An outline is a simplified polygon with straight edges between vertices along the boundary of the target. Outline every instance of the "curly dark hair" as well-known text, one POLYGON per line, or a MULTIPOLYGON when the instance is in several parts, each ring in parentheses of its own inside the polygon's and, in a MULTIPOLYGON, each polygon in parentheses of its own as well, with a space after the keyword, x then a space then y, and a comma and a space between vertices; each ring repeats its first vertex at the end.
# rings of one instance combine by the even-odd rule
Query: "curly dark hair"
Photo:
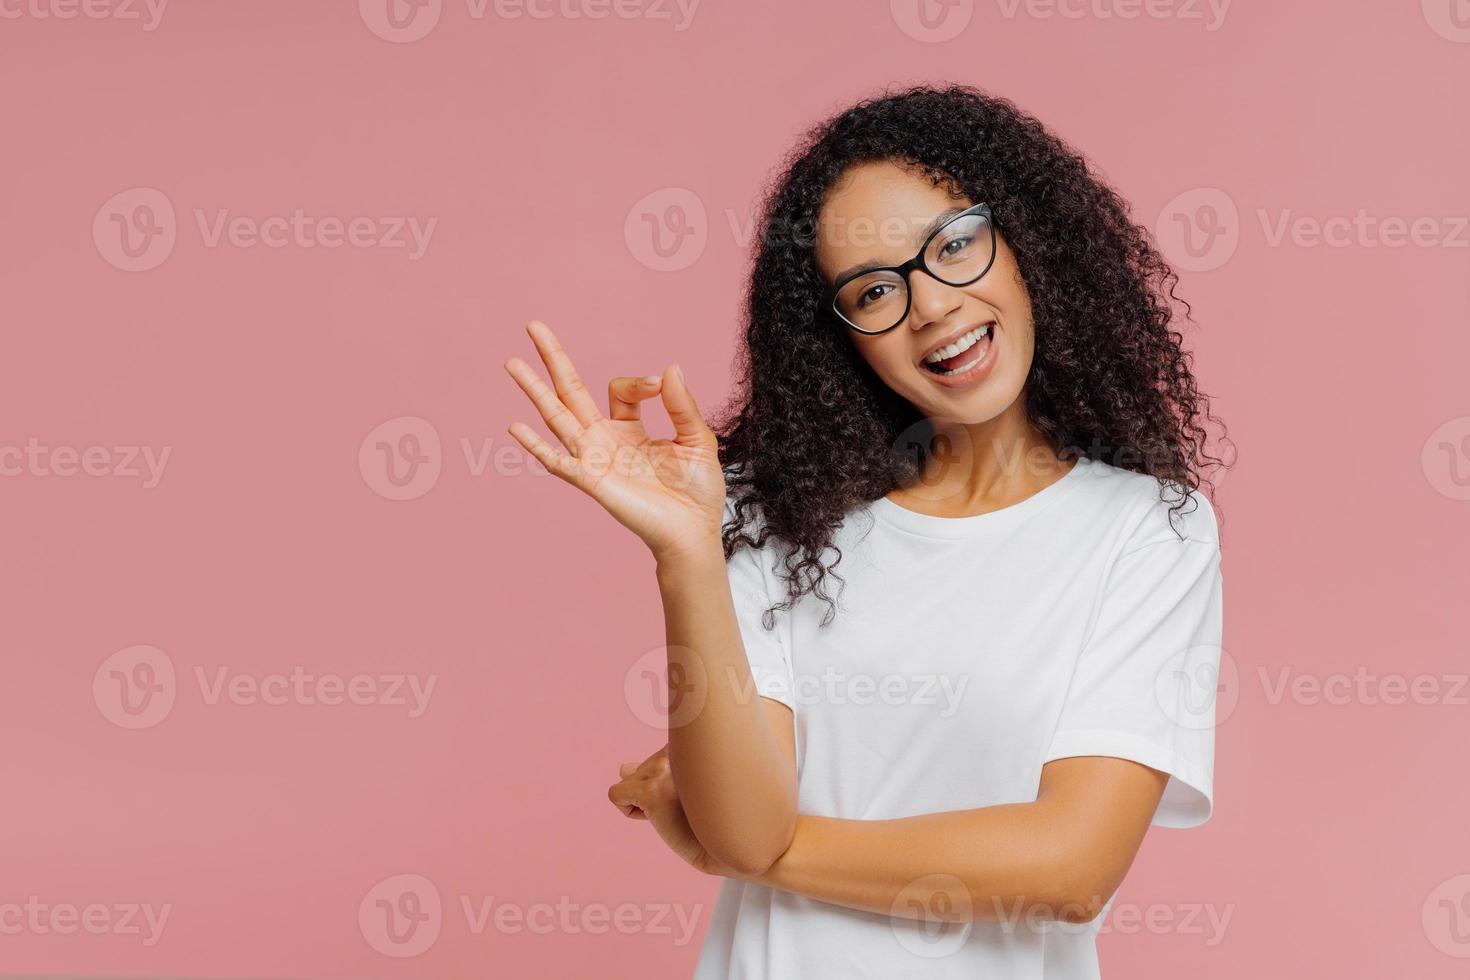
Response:
POLYGON ((1174 294, 1177 276, 1130 214, 1129 205, 1078 153, 1011 102, 956 83, 942 87, 921 85, 863 100, 806 132, 765 190, 746 297, 735 394, 713 423, 736 515, 721 531, 727 560, 741 545, 760 548, 773 536, 786 544, 787 599, 766 611, 765 624, 809 592, 828 602, 824 626, 836 612, 825 581, 842 557, 832 538, 850 510, 886 494, 921 473, 932 433, 921 413, 878 378, 819 302, 826 284, 817 267, 814 248, 817 217, 832 185, 853 165, 886 160, 909 166, 977 202, 987 202, 1013 253, 1031 301, 1035 331, 1035 357, 1023 391, 1028 418, 1066 457, 1085 456, 1156 477, 1172 519, 1202 485, 1214 487, 1202 472, 1223 462, 1206 450, 1207 426, 1217 421, 1191 373, 1191 359, 1174 324, 1177 303, 1188 320, 1190 307, 1174 294))

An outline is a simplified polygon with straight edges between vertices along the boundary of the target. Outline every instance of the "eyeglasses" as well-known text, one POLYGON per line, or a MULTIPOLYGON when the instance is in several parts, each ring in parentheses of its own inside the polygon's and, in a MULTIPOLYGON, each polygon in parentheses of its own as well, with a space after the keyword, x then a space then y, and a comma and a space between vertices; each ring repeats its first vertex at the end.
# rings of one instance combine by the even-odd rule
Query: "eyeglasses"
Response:
POLYGON ((899 326, 908 316, 911 304, 908 275, 915 270, 921 270, 940 282, 953 286, 965 286, 978 280, 986 274, 993 263, 996 251, 996 234, 991 209, 981 202, 957 214, 928 236, 918 254, 900 265, 861 270, 844 277, 826 291, 822 304, 851 329, 864 334, 880 334, 899 326))

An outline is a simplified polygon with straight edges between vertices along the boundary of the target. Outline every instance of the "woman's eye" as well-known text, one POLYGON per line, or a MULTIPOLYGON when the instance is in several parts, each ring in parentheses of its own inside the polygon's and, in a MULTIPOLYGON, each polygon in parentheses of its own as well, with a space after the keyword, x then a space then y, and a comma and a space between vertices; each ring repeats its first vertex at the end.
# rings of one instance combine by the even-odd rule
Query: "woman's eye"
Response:
POLYGON ((877 293, 878 290, 890 288, 885 284, 877 284, 870 287, 859 296, 858 305, 860 309, 866 306, 871 302, 875 302, 882 298, 883 293, 877 293))
POLYGON ((946 255, 953 255, 969 247, 973 240, 973 237, 959 237, 947 242, 941 250, 941 254, 946 255), (952 246, 958 246, 958 249, 951 249, 952 246))

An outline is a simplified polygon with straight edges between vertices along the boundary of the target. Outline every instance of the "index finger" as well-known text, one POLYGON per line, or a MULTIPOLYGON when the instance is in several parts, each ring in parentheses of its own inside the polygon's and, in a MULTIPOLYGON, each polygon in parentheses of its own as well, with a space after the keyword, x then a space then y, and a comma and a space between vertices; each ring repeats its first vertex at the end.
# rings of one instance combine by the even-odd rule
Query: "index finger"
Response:
POLYGON ((640 420, 640 401, 657 396, 661 380, 661 376, 645 376, 641 377, 616 377, 609 382, 609 417, 614 420, 633 421, 640 420))
POLYGON ((533 320, 527 324, 527 330, 550 374, 553 384, 563 403, 583 425, 591 425, 602 417, 594 399, 575 369, 570 358, 550 328, 543 321, 533 320))

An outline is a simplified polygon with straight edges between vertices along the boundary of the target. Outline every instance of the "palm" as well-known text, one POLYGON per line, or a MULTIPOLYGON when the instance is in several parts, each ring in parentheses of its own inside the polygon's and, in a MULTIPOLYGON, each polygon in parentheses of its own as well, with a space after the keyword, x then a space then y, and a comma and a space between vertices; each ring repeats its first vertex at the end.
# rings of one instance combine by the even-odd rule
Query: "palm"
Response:
POLYGON ((724 480, 713 447, 684 445, 673 439, 649 439, 641 420, 602 419, 585 429, 576 446, 582 477, 581 488, 656 551, 677 546, 679 537, 719 523, 724 497, 724 480))
POLYGON ((553 380, 554 390, 541 381, 532 368, 514 357, 505 366, 535 405, 542 418, 568 451, 562 452, 518 422, 509 430, 548 470, 587 493, 659 555, 701 545, 718 538, 725 488, 714 434, 703 421, 678 372, 671 370, 651 384, 637 378, 616 378, 609 386, 610 417, 602 415, 558 340, 545 325, 533 320, 528 329, 553 380), (676 430, 674 439, 649 439, 640 417, 639 402, 660 394, 676 430))

